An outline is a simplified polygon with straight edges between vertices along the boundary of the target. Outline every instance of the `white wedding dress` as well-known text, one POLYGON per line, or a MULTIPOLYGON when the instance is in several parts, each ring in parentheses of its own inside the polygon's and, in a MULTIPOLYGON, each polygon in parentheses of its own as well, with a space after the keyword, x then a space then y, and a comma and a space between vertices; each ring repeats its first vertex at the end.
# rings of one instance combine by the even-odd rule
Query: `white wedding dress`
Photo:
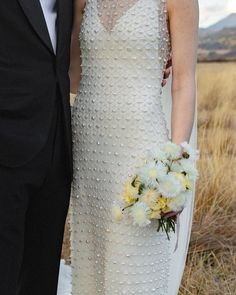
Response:
POLYGON ((156 232, 156 223, 144 228, 132 225, 129 220, 120 222, 114 221, 111 212, 114 201, 121 198, 124 182, 132 175, 141 164, 149 151, 168 140, 170 131, 170 119, 171 99, 169 91, 163 96, 161 86, 163 70, 170 55, 170 44, 167 21, 166 0, 88 0, 85 9, 80 36, 82 60, 82 79, 73 110, 74 156, 75 172, 74 176, 71 220, 72 234, 72 295, 177 295, 185 263, 191 226, 193 198, 181 216, 178 250, 174 251, 176 243, 176 235, 172 234, 171 241, 168 241, 165 234, 156 232))

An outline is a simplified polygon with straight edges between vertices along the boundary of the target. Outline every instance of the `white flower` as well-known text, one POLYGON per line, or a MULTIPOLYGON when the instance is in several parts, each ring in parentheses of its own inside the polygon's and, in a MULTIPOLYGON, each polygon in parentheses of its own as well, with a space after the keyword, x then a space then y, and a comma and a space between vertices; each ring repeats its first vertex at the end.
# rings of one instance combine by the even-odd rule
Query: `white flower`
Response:
POLYGON ((150 213, 150 209, 149 208, 145 203, 141 202, 137 202, 136 204, 132 206, 130 213, 130 214, 133 219, 134 226, 136 224, 142 227, 147 225, 150 224, 150 220, 148 218, 148 214, 150 213))
POLYGON ((193 161, 197 160, 199 157, 199 151, 194 149, 189 143, 185 142, 183 142, 182 144, 181 142, 182 152, 182 153, 186 153, 188 154, 190 159, 193 161))
POLYGON ((189 181, 183 173, 179 172, 169 172, 169 175, 174 175, 180 182, 182 187, 182 191, 185 191, 187 186, 189 185, 189 181))
POLYGON ((171 199, 171 202, 168 203, 168 207, 173 211, 176 212, 180 211, 185 207, 187 199, 189 194, 187 193, 182 193, 177 196, 171 199))
POLYGON ((153 159, 160 161, 166 161, 167 159, 165 152, 159 148, 154 148, 156 149, 152 149, 149 153, 150 158, 153 159))
POLYGON ((141 197, 143 202, 149 206, 150 208, 154 206, 157 201, 157 200, 160 196, 160 193, 158 191, 151 189, 145 189, 147 190, 143 190, 145 191, 143 192, 141 197))
POLYGON ((182 186, 179 180, 174 175, 170 174, 168 174, 159 181, 159 190, 162 195, 167 198, 171 198, 176 196, 181 192, 182 188, 182 186))
POLYGON ((174 144, 176 143, 168 142, 165 144, 164 143, 163 150, 168 158, 172 159, 176 159, 180 157, 181 157, 181 149, 180 145, 174 144))
POLYGON ((173 162, 172 163, 170 169, 172 172, 180 173, 183 172, 183 169, 180 163, 180 161, 175 161, 173 162))
POLYGON ((122 220, 123 216, 123 213, 121 207, 117 205, 114 205, 112 209, 112 214, 115 220, 119 221, 122 220))
POLYGON ((157 185, 157 179, 165 176, 167 172, 167 168, 163 163, 159 162, 156 163, 155 161, 148 163, 140 169, 139 175, 141 182, 145 182, 143 183, 148 186, 152 186, 156 187, 157 185))
POLYGON ((194 162, 193 162, 188 159, 183 159, 179 161, 179 163, 181 167, 181 172, 185 172, 190 180, 196 180, 198 176, 198 171, 194 164, 194 162))

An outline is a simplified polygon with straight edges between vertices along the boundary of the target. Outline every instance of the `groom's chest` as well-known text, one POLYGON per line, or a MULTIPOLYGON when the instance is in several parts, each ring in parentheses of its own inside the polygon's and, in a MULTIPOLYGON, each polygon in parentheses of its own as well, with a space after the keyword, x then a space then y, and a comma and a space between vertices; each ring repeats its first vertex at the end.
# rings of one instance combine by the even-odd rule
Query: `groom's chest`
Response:
POLYGON ((39 0, 44 17, 48 32, 53 48, 54 52, 56 52, 57 42, 57 26, 56 28, 57 22, 57 1, 55 0, 39 0))
POLYGON ((47 26, 49 21, 54 24, 56 19, 57 19, 58 8, 57 4, 57 0, 38 0, 40 3, 44 17, 47 23, 47 26))
POLYGON ((15 34, 17 39, 25 40, 28 43, 31 39, 40 40, 49 47, 52 47, 49 40, 55 38, 58 46, 62 47, 68 43, 72 24, 72 4, 73 0, 9 0, 7 1, 0 1, 0 16, 1 22, 0 33, 7 39, 14 38, 15 34))

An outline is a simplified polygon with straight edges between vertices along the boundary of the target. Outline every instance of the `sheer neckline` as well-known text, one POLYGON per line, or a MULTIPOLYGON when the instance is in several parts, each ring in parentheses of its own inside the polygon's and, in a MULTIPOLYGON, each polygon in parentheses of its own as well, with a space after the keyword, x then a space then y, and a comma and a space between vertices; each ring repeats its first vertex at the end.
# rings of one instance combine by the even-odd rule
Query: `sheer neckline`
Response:
POLYGON ((142 0, 97 0, 97 12, 99 20, 104 29, 108 32, 112 32, 119 23, 121 19, 125 16, 132 10, 136 7, 136 5, 142 0))

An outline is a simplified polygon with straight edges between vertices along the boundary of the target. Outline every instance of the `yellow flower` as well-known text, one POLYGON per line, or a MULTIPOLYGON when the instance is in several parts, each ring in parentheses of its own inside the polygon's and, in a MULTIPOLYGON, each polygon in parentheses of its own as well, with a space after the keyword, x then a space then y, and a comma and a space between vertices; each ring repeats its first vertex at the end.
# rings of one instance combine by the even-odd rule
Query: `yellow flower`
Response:
POLYGON ((193 183, 190 179, 186 178, 185 179, 185 185, 186 189, 190 189, 189 190, 193 188, 193 183))
POLYGON ((176 178, 180 181, 182 188, 182 190, 186 191, 184 190, 188 189, 192 189, 192 181, 181 173, 179 172, 172 172, 171 174, 175 175, 176 178))
POLYGON ((143 197, 142 198, 145 203, 151 208, 156 204, 158 197, 159 199, 160 194, 156 191, 152 189, 148 189, 150 190, 145 190, 143 194, 143 197))
POLYGON ((162 209, 163 214, 164 213, 167 213, 171 211, 173 211, 168 207, 170 206, 166 206, 166 207, 162 209))
POLYGON ((131 183, 130 182, 126 182, 124 188, 123 199, 128 206, 134 204, 137 198, 139 187, 133 187, 131 183))
POLYGON ((154 211, 159 211, 165 213, 169 212, 170 210, 169 206, 168 208, 168 203, 169 203, 171 199, 162 197, 161 197, 157 199, 157 201, 153 207, 152 205, 151 209, 154 211))
POLYGON ((149 216, 150 219, 160 219, 161 217, 161 211, 159 210, 154 210, 154 212, 153 210, 149 216))
POLYGON ((161 197, 158 199, 158 203, 160 204, 161 209, 163 209, 167 206, 169 199, 167 198, 161 197))
POLYGON ((159 198, 158 198, 155 204, 153 204, 155 205, 150 208, 154 210, 159 210, 165 208, 167 204, 167 198, 161 197, 159 198))

